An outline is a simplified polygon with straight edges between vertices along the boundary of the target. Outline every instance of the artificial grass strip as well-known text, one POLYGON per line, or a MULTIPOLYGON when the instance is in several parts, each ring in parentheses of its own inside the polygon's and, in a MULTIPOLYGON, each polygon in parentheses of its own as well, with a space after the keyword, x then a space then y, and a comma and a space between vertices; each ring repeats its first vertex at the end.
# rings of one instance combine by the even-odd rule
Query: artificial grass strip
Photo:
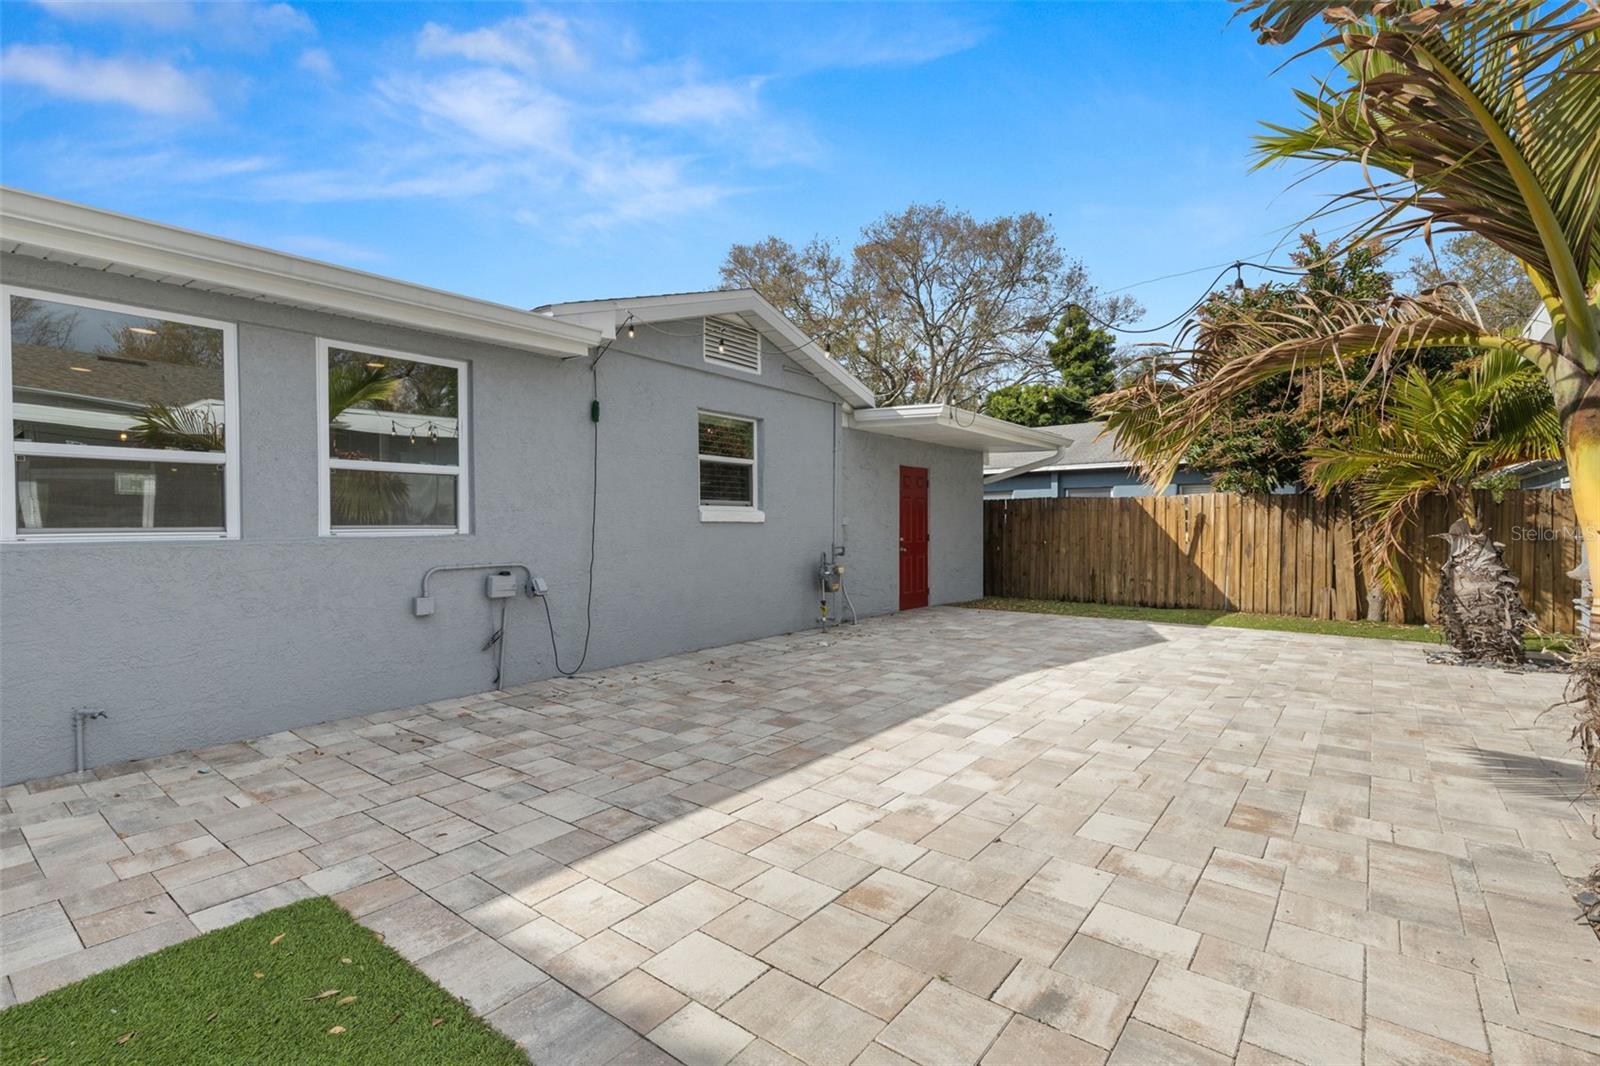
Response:
MULTIPOLYGON (((1153 608, 1107 604, 997 597, 987 598, 955 605, 970 608, 1231 628, 1359 637, 1430 644, 1445 643, 1440 632, 1428 626, 1382 622, 1309 619, 1291 616, 1188 608, 1153 608)), ((1558 657, 1577 651, 1577 637, 1559 634, 1527 634, 1524 639, 1525 648, 1534 653, 1550 653, 1558 657)))
POLYGON ((1431 644, 1443 643, 1439 632, 1426 626, 1378 622, 1311 619, 1291 616, 1183 608, 1152 608, 1094 603, 991 597, 959 605, 971 608, 1217 627, 1373 638, 1431 644))
POLYGON ((325 897, 283 907, 172 946, 0 1012, 0 1063, 10 1066, 122 1063, 159 1064, 409 1064, 526 1064, 520 1050, 325 897))

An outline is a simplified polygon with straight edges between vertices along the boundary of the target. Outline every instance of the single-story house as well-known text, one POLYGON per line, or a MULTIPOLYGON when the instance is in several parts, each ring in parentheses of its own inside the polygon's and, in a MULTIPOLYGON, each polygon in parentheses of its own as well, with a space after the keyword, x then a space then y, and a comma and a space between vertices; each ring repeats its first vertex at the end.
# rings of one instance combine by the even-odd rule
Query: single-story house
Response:
MULTIPOLYGON (((1138 497, 1154 495, 1151 486, 1139 476, 1135 463, 1118 447, 1113 434, 1103 434, 1104 421, 1043 427, 1039 431, 1059 439, 1058 451, 991 452, 986 462, 983 495, 987 500, 1068 497, 1138 497)), ((1517 487, 1523 490, 1570 488, 1567 465, 1560 459, 1532 461, 1504 468, 1517 477, 1517 487)), ((1162 495, 1204 494, 1213 491, 1211 474, 1182 464, 1162 495)), ((1277 494, 1293 494, 1302 490, 1297 485, 1278 488, 1277 494)))
POLYGON ((144 757, 575 672, 812 627, 836 620, 981 596, 981 491, 986 452, 1052 448, 1052 436, 943 406, 876 408, 871 391, 751 290, 581 301, 522 310, 19 191, 0 190, 0 267, 9 322, 0 358, 0 708, 0 784, 61 773, 87 765, 144 757))
MULTIPOLYGON (((1002 452, 990 454, 985 470, 984 499, 1075 497, 1129 497, 1153 495, 1152 487, 1140 477, 1135 462, 1118 447, 1114 435, 1105 433, 1104 421, 1041 427, 1039 431, 1058 440, 1057 451, 1002 452)), ((1182 466, 1164 492, 1165 495, 1211 492, 1208 474, 1182 466)))

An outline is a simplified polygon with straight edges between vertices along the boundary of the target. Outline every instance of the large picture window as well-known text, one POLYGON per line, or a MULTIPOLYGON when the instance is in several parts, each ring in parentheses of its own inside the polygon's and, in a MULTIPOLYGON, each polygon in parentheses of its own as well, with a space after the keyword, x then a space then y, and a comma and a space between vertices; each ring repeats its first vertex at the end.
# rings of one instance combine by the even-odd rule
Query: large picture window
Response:
POLYGON ((3 450, 5 496, 3 535, 8 539, 232 538, 238 536, 236 333, 231 324, 32 290, 1 288, 8 319, 0 361, 0 420, 6 427, 3 450))
POLYGON ((466 363, 323 340, 318 342, 321 474, 320 531, 325 535, 367 534, 372 535, 441 534, 468 532, 466 363))
POLYGON ((758 508, 759 474, 757 460, 757 423, 753 419, 702 411, 698 415, 699 496, 701 519, 707 521, 761 521, 764 516, 758 508))

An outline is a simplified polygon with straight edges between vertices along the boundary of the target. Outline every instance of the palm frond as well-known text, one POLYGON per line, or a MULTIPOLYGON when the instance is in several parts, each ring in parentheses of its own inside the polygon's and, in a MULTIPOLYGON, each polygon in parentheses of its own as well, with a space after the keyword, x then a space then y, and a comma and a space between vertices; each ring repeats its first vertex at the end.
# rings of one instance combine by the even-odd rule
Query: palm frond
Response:
POLYGON ((224 429, 209 409, 171 406, 157 402, 151 402, 136 415, 132 436, 134 443, 142 447, 191 451, 225 451, 224 429))
POLYGON ((1600 8, 1571 0, 1499 0, 1471 3, 1427 3, 1411 0, 1339 4, 1312 0, 1246 0, 1241 6, 1264 41, 1280 43, 1296 39, 1318 15, 1336 28, 1306 50, 1331 49, 1339 67, 1311 93, 1300 92, 1301 120, 1297 126, 1272 126, 1257 142, 1262 162, 1297 158, 1322 167, 1351 162, 1362 168, 1367 180, 1342 198, 1371 210, 1358 235, 1392 239, 1461 229, 1481 234, 1521 260, 1550 306, 1558 335, 1571 333, 1575 356, 1588 373, 1600 372, 1600 330, 1590 291, 1600 292, 1600 35, 1600 8))
POLYGON ((1098 407, 1118 441, 1151 480, 1164 486, 1205 428, 1245 389, 1281 374, 1342 374, 1368 381, 1391 375, 1398 353, 1430 348, 1472 348, 1506 352, 1509 359, 1545 366, 1556 358, 1555 348, 1541 342, 1490 334, 1437 299, 1396 296, 1376 305, 1360 301, 1317 301, 1305 296, 1284 307, 1263 308, 1225 321, 1198 318, 1184 329, 1174 346, 1149 356, 1129 386, 1101 398, 1098 407))
MULTIPOLYGON (((1395 574, 1404 555, 1404 537, 1422 501, 1432 494, 1456 498, 1464 511, 1470 508, 1469 486, 1487 473, 1516 462, 1559 457, 1562 441, 1559 419, 1543 375, 1511 349, 1494 349, 1484 352, 1472 365, 1454 374, 1430 377, 1414 368, 1398 377, 1382 409, 1362 413, 1340 445, 1310 449, 1307 475, 1319 493, 1347 492, 1354 508, 1366 558, 1378 574, 1395 574)), ((1385 586, 1392 596, 1399 589, 1385 586)))

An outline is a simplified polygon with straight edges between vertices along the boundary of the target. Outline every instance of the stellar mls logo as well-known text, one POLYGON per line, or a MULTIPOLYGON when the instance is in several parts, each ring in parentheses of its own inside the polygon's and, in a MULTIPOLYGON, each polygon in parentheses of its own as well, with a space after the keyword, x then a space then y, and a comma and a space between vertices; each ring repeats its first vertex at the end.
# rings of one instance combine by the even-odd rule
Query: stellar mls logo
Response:
POLYGON ((1511 528, 1511 540, 1515 542, 1524 542, 1570 540, 1581 540, 1581 534, 1577 526, 1555 527, 1536 525, 1518 525, 1511 528))

